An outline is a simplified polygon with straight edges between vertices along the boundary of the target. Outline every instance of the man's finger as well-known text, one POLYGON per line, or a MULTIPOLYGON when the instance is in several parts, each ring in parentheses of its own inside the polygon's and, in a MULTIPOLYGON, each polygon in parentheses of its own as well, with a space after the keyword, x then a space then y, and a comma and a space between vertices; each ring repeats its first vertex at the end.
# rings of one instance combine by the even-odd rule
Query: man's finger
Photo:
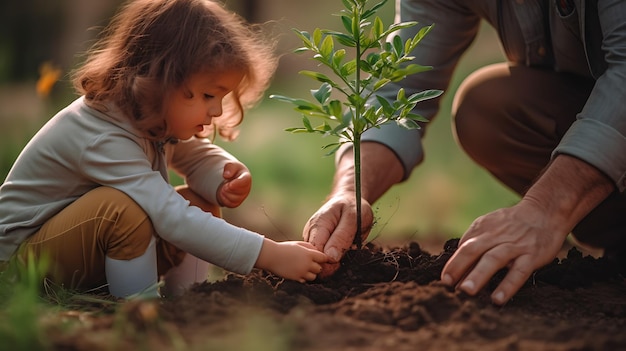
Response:
POLYGON ((462 281, 459 285, 459 289, 471 295, 477 294, 499 270, 505 267, 518 256, 514 249, 511 245, 505 243, 492 248, 481 255, 476 264, 462 281))
POLYGON ((484 253, 486 251, 490 248, 490 246, 484 247, 484 241, 479 241, 474 238, 468 240, 459 247, 443 268, 441 275, 441 281, 448 286, 454 286, 464 277, 468 274, 484 253))
POLYGON ((333 232, 327 240, 328 240, 324 247, 324 251, 330 258, 336 262, 338 262, 346 251, 351 247, 354 240, 354 236, 356 232, 356 225, 350 225, 351 219, 344 219, 342 218, 333 232))
POLYGON ((525 283, 527 281, 534 270, 532 263, 529 256, 519 256, 513 263, 505 277, 491 295, 492 301, 494 304, 501 305, 507 302, 525 283))
POLYGON ((315 224, 305 231, 303 236, 305 241, 311 243, 314 247, 320 251, 323 251, 326 244, 330 237, 330 233, 328 229, 322 226, 315 224))

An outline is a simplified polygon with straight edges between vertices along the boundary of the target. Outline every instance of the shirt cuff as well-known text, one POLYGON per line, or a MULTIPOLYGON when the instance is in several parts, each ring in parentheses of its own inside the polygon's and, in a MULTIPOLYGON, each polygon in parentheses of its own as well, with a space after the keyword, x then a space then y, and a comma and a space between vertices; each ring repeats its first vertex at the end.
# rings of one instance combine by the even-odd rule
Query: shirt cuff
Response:
POLYGON ((588 163, 603 172, 614 181, 619 191, 622 192, 626 189, 626 151, 626 138, 614 128, 597 120, 588 118, 583 118, 574 122, 553 152, 552 158, 559 154, 567 154, 578 158, 588 163))
MULTIPOLYGON (((372 128, 364 132, 361 137, 361 142, 377 142, 386 146, 394 152, 403 165, 404 171, 404 176, 402 180, 406 180, 410 175, 413 169, 423 160, 424 156, 420 131, 419 129, 408 129, 398 125, 393 120, 377 128, 372 128)), ((336 154, 336 161, 338 161, 345 152, 352 148, 352 143, 342 145, 336 154)))

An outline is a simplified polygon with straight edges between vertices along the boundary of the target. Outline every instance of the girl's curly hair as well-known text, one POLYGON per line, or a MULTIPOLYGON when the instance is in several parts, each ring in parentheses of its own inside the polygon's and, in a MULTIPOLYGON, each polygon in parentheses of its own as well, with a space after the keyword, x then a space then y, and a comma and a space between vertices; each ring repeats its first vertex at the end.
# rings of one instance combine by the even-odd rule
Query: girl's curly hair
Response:
POLYGON ((163 102, 168 93, 184 84, 186 79, 198 72, 218 72, 235 69, 245 73, 240 85, 224 99, 223 116, 214 121, 206 136, 218 133, 227 140, 236 138, 235 127, 241 123, 244 111, 258 102, 267 88, 276 68, 277 60, 274 54, 274 42, 266 36, 261 27, 248 24, 239 16, 225 9, 221 4, 208 0, 134 0, 127 3, 102 32, 100 38, 88 51, 84 64, 73 72, 73 84, 78 93, 84 95, 88 104, 99 110, 106 110, 105 105, 112 102, 118 106, 149 139, 161 140, 169 135, 164 116, 163 102))

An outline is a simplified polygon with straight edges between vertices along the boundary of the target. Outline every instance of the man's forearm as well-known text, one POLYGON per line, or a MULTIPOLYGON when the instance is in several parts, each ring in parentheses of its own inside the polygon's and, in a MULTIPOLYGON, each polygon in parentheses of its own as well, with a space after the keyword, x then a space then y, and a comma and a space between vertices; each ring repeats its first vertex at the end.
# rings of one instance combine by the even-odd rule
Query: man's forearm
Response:
POLYGON ((560 224, 560 230, 566 229, 568 233, 584 217, 615 190, 615 186, 609 177, 591 165, 577 158, 563 154, 556 157, 536 183, 530 188, 521 201, 533 202, 560 224))
MULTIPOLYGON (((403 179, 404 170, 402 164, 395 154, 388 147, 376 142, 365 142, 361 144, 361 179, 362 197, 370 203, 372 203, 379 199, 389 188, 403 179)), ((354 159, 353 152, 350 150, 344 153, 337 165, 331 196, 336 193, 347 191, 354 191, 355 187, 354 182, 354 159)))

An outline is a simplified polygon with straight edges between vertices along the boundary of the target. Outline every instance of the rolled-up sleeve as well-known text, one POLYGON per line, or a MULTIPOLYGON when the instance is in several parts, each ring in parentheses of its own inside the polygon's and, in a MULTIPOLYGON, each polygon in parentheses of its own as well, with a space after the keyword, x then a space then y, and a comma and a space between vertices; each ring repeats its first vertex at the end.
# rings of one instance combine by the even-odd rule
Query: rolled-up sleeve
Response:
POLYGON ((584 107, 553 153, 553 157, 559 154, 567 154, 578 158, 592 165, 604 173, 614 181, 618 190, 623 192, 626 188, 626 104, 624 100, 626 96, 626 20, 626 2, 618 0, 598 1, 598 12, 602 33, 602 48, 607 67, 605 71, 599 76, 593 89, 584 107))

